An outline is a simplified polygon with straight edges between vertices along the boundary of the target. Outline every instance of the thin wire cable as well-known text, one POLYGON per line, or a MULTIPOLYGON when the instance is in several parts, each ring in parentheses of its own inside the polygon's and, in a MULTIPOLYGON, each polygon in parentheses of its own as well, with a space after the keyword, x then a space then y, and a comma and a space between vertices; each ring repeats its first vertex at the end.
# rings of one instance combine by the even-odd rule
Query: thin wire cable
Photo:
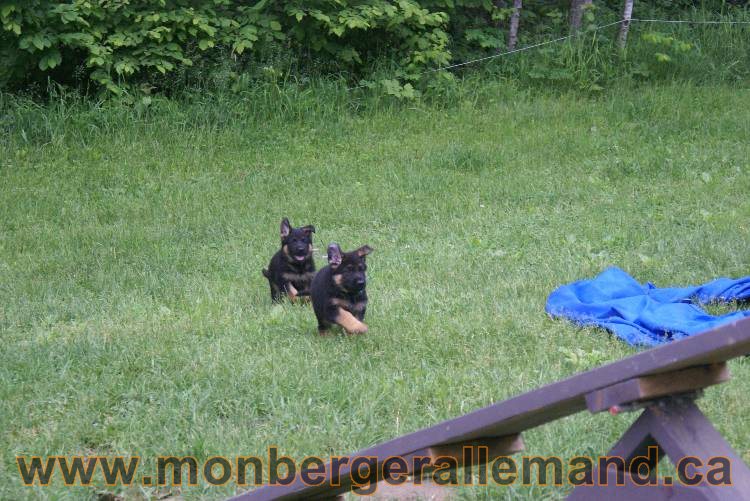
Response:
MULTIPOLYGON (((639 22, 646 23, 687 24, 704 25, 750 25, 750 21, 698 20, 694 21, 686 20, 673 20, 632 18, 628 20, 623 19, 604 25, 594 27, 594 28, 554 39, 507 51, 443 67, 439 67, 427 70, 414 75, 416 77, 423 75, 440 71, 445 71, 456 68, 466 66, 509 55, 529 50, 550 44, 562 41, 587 33, 591 33, 606 28, 628 22, 629 23, 639 22)), ((365 87, 367 85, 359 85, 346 89, 349 91, 365 87)))
MULTIPOLYGON (((519 48, 488 56, 443 67, 439 67, 423 71, 414 75, 416 77, 435 72, 449 70, 455 68, 473 64, 508 55, 533 49, 542 46, 562 41, 579 35, 581 33, 574 33, 569 35, 519 48)), ((585 32, 589 33, 625 22, 621 20, 606 25, 598 26, 585 32)), ((349 91, 364 87, 366 85, 360 85, 346 89, 349 91)))
MULTIPOLYGON (((435 68, 424 72, 419 75, 439 71, 448 70, 454 68, 472 64, 499 57, 502 57, 511 54, 528 50, 549 44, 554 43, 578 36, 578 33, 574 33, 566 36, 515 49, 501 53, 496 54, 448 66, 435 68)), ((621 20, 615 22, 600 26, 594 28, 585 32, 587 33, 593 32, 625 22, 621 20)))
POLYGON ((633 18, 629 21, 634 22, 661 23, 680 24, 702 24, 706 25, 713 24, 727 24, 731 25, 742 24, 750 24, 750 21, 728 21, 714 20, 716 21, 706 20, 705 21, 699 20, 694 21, 686 20, 673 20, 651 19, 645 19, 633 18))

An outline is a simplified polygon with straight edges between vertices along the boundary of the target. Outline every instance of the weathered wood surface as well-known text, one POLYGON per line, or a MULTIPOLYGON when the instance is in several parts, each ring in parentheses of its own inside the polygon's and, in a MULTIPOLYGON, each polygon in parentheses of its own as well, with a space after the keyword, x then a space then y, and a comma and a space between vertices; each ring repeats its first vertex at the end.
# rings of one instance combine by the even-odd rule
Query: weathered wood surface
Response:
MULTIPOLYGON (((438 424, 353 453, 348 457, 377 456, 379 465, 391 456, 407 456, 413 452, 446 444, 453 444, 485 438, 519 434, 523 431, 587 409, 585 396, 597 390, 640 377, 671 372, 693 367, 717 364, 750 352, 750 318, 696 335, 636 354, 616 362, 588 371, 438 424)), ((277 499, 309 499, 313 497, 326 497, 351 490, 348 467, 342 467, 339 476, 332 477, 328 467, 326 481, 320 486, 305 485, 299 476, 288 486, 266 486, 241 494, 235 499, 249 501, 277 499), (339 487, 331 487, 330 483, 340 483, 339 487)))
POLYGON ((638 377, 590 393, 585 396, 589 411, 593 413, 604 411, 616 406, 624 405, 636 402, 650 400, 669 395, 675 395, 701 389, 730 380, 730 372, 725 362, 711 365, 695 367, 669 373, 638 377))
POLYGON ((439 457, 452 457, 456 459, 460 467, 464 467, 464 459, 470 459, 465 454, 464 448, 469 447, 472 454, 471 465, 475 465, 483 463, 478 455, 479 447, 486 447, 487 457, 491 459, 500 456, 508 456, 524 450, 524 445, 520 435, 514 435, 499 437, 491 437, 477 440, 467 441, 451 444, 437 445, 415 451, 403 456, 409 465, 414 457, 422 457, 429 458, 434 463, 439 457))

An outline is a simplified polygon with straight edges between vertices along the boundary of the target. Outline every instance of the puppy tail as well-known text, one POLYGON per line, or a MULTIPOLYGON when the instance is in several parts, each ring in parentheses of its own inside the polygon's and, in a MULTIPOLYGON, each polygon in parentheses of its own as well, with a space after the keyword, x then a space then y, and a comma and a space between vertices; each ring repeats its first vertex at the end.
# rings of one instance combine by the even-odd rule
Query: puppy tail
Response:
POLYGON ((262 269, 262 275, 268 279, 270 279, 270 275, 267 269, 262 269))

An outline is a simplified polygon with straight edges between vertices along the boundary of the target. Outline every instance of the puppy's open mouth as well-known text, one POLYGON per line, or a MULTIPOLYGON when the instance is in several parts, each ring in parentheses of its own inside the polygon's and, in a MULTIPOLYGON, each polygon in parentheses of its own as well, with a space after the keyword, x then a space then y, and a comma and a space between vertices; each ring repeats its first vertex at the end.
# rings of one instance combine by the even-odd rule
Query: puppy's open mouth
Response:
POLYGON ((301 255, 294 255, 293 257, 296 261, 301 262, 305 260, 307 256, 305 255, 299 256, 301 255))

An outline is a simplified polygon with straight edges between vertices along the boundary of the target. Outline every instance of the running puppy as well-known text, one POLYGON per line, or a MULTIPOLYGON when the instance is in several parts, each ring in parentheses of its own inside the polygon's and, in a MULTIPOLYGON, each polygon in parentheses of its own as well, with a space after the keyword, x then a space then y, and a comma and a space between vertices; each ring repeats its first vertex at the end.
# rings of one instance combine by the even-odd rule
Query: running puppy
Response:
POLYGON ((365 257, 373 251, 367 244, 352 252, 343 253, 337 243, 331 243, 328 248, 328 257, 329 265, 325 266, 316 274, 311 286, 311 295, 314 311, 318 320, 318 331, 323 336, 333 324, 341 325, 349 334, 355 334, 367 332, 368 328, 363 322, 367 306, 366 281, 366 262, 365 257))
POLYGON ((274 254, 267 269, 262 270, 263 275, 268 279, 271 293, 271 297, 274 302, 280 302, 283 295, 287 295, 292 302, 301 297, 309 297, 310 284, 315 273, 315 266, 313 256, 312 235, 315 231, 314 226, 310 225, 298 228, 292 228, 288 219, 284 218, 280 224, 281 249, 274 254))

